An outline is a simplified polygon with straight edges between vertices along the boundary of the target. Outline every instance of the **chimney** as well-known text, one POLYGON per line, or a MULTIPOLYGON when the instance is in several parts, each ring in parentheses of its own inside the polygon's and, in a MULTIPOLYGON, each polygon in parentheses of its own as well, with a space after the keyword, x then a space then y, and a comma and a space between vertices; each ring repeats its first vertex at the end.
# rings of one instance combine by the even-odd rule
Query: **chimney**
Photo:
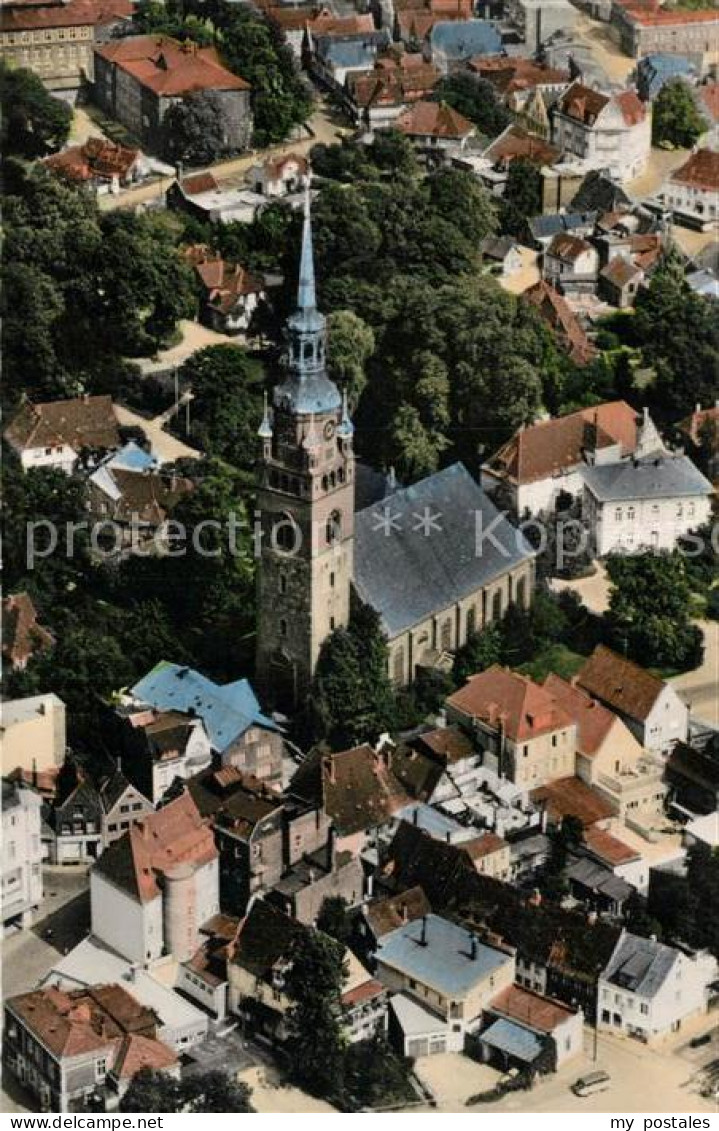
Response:
POLYGON ((424 947, 427 946, 427 917, 428 916, 424 915, 421 920, 421 931, 420 935, 419 944, 424 947))
POLYGON ((366 878, 366 895, 368 899, 372 899, 373 895, 374 883, 374 873, 370 872, 366 878))

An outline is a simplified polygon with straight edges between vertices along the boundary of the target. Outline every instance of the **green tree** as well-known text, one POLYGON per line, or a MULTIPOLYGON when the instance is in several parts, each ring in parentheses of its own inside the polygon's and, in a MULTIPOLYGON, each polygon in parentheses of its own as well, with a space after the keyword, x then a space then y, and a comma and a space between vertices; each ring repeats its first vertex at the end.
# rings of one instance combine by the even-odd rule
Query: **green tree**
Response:
POLYGON ((608 634, 614 647, 642 664, 682 669, 697 666, 701 661, 703 650, 701 630, 689 621, 690 591, 686 562, 679 552, 646 552, 629 556, 612 554, 607 560, 607 571, 611 583, 609 609, 606 618, 608 634))
POLYGON ((480 631, 472 634, 464 645, 456 651, 453 668, 453 677, 457 686, 461 687, 473 675, 481 672, 495 664, 503 662, 503 643, 501 630, 499 625, 492 623, 480 631))
POLYGON ((403 404, 398 407, 393 423, 391 435, 391 445, 395 455, 393 462, 401 480, 417 480, 437 470, 442 451, 448 447, 449 441, 439 433, 434 432, 423 423, 419 410, 412 405, 403 404))
POLYGON ((224 1071, 213 1070, 184 1079, 182 1088, 189 1111, 200 1114, 220 1113, 254 1113, 255 1109, 250 1102, 252 1093, 248 1085, 234 1079, 224 1071))
POLYGON ((348 903, 342 896, 327 896, 323 901, 317 919, 317 929, 339 942, 344 946, 348 945, 352 932, 352 923, 348 913, 348 903))
POLYGON ((499 100, 492 84, 468 72, 459 72, 453 75, 443 78, 435 89, 433 96, 435 100, 445 102, 478 126, 480 132, 490 138, 497 137, 511 121, 509 113, 499 100))
POLYGON ((66 103, 50 95, 40 79, 34 72, 23 68, 14 68, 0 59, 0 143, 4 158, 13 155, 30 160, 43 157, 62 148, 69 135, 73 115, 72 108, 66 103))
POLYGON ((476 247, 484 237, 493 233, 497 225, 496 201, 474 174, 466 170, 441 168, 430 176, 427 181, 429 208, 452 225, 476 247))
POLYGON ((185 1102, 181 1083, 165 1073, 147 1068, 143 1068, 133 1077, 129 1087, 120 1100, 119 1110, 126 1113, 145 1113, 150 1112, 175 1113, 184 1111, 185 1102))
POLYGON ((299 1084, 313 1094, 329 1098, 342 1096, 344 1088, 344 1069, 346 1044, 341 1017, 341 995, 347 972, 343 947, 334 939, 318 931, 308 930, 300 936, 293 952, 292 963, 285 980, 287 994, 292 1002, 288 1017, 291 1033, 287 1047, 292 1074, 299 1084))
POLYGON ((366 384, 366 365, 375 348, 375 338, 372 329, 354 312, 347 310, 337 310, 330 314, 327 322, 328 336, 328 370, 331 377, 341 388, 346 389, 350 410, 354 412, 366 384))
POLYGON ((691 148, 707 128, 707 124, 698 107, 691 88, 682 78, 676 78, 665 83, 654 102, 652 110, 652 143, 656 146, 667 144, 681 148, 691 148))
POLYGON ((229 146, 227 139, 231 123, 224 102, 215 90, 195 92, 171 105, 163 119, 164 149, 168 160, 196 166, 211 164, 236 150, 229 146))
POLYGON ((312 687, 306 724, 311 738, 317 741, 324 739, 335 749, 346 749, 361 742, 373 740, 391 727, 394 710, 393 694, 388 674, 388 655, 386 639, 377 612, 353 598, 349 627, 335 630, 322 646, 312 687))
POLYGON ((525 158, 517 158, 510 163, 505 189, 502 199, 502 226, 504 231, 519 237, 523 232, 526 219, 542 213, 542 181, 540 169, 536 163, 525 158))
MULTIPOLYGON (((248 470, 253 468, 257 455, 257 432, 262 416, 261 388, 258 381, 261 371, 245 349, 234 345, 213 345, 195 352, 181 368, 180 375, 183 386, 191 389, 193 396, 191 408, 192 430, 191 438, 201 449, 238 467, 248 470)), ((182 414, 179 415, 176 427, 181 430, 182 414)))

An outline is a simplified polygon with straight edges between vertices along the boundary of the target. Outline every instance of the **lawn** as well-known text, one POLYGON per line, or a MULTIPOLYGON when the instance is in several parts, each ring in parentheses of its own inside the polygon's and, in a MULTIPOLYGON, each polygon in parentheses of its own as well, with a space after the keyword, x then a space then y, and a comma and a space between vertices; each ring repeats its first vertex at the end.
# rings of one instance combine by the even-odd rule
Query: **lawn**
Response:
POLYGON ((575 675, 585 662, 587 657, 576 652, 562 644, 552 644, 542 651, 530 661, 520 666, 518 670, 538 682, 542 682, 548 673, 553 672, 566 679, 570 679, 575 675))

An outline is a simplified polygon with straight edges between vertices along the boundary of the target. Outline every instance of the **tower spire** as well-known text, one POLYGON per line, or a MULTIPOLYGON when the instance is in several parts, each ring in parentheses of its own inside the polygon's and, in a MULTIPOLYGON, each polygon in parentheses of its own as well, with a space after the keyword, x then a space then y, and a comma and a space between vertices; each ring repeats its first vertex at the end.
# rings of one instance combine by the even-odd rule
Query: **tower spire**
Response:
POLYGON ((298 289, 298 311, 310 311, 316 309, 316 292, 312 235, 311 218, 310 189, 308 184, 305 190, 303 231, 298 289))

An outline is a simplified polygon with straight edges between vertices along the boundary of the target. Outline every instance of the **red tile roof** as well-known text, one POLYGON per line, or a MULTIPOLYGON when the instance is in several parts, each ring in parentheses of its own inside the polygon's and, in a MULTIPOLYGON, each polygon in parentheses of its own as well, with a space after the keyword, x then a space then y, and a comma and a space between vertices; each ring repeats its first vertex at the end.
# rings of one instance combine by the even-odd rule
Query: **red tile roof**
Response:
POLYGON ((550 1033, 575 1015, 574 1011, 565 1005, 555 1000, 527 990, 515 985, 508 987, 490 1002, 489 1008, 494 1011, 541 1032, 550 1033))
POLYGON ((709 116, 712 122, 719 122, 719 82, 707 83, 699 87, 699 94, 705 109, 709 116))
POLYGON ((399 106, 419 100, 431 92, 441 77, 439 69, 433 64, 425 61, 421 55, 401 54, 392 53, 377 60, 374 69, 368 72, 359 72, 348 76, 348 89, 358 106, 365 107, 376 105, 399 106))
POLYGON ((418 919, 431 912, 431 906, 421 886, 416 886, 394 896, 370 902, 364 912, 376 939, 411 921, 418 919))
POLYGON ((471 718, 478 719, 495 729, 501 728, 513 742, 522 742, 572 725, 572 719, 547 691, 527 677, 496 665, 471 677, 466 685, 448 698, 447 704, 471 718))
POLYGON ((127 148, 101 138, 91 137, 84 144, 69 147, 45 159, 44 163, 54 171, 73 181, 85 182, 93 178, 109 180, 116 176, 123 180, 129 175, 140 153, 138 149, 127 148))
POLYGON ((341 995, 341 1005, 346 1008, 351 1008, 363 1002, 382 995, 386 992, 383 984, 377 980, 369 977, 368 980, 341 995))
POLYGON ((219 184, 211 172, 200 172, 183 178, 179 183, 181 189, 184 194, 191 196, 219 190, 219 184))
POLYGON ((579 365, 586 364, 596 356, 597 350, 589 340, 577 318, 562 295, 545 280, 540 280, 537 284, 525 291, 522 298, 537 308, 541 317, 554 331, 571 358, 579 365))
POLYGON ((94 865, 95 869, 141 902, 149 902, 160 894, 159 878, 176 865, 189 864, 198 867, 218 858, 212 832, 188 792, 184 792, 180 797, 153 813, 146 816, 107 848, 94 865))
POLYGON ((629 21, 647 27, 665 25, 670 26, 674 25, 678 26, 695 23, 712 23, 719 20, 719 15, 715 8, 691 10, 690 9, 660 8, 657 3, 642 4, 634 0, 620 5, 629 21))
POLYGON ((670 180, 675 183, 684 184, 705 191, 719 193, 719 153, 708 149, 700 149, 692 154, 682 166, 671 174, 670 180))
POLYGON ((417 738, 416 745, 428 750, 444 764, 449 765, 473 756, 475 752, 472 742, 458 726, 445 726, 434 730, 420 734, 417 738))
POLYGON ((641 101, 636 92, 631 90, 622 92, 614 96, 616 103, 619 107, 622 113, 625 123, 630 126, 636 125, 645 120, 647 112, 645 104, 641 101))
POLYGON ((101 26, 109 24, 118 19, 129 19, 132 15, 134 8, 133 0, 65 0, 64 3, 53 2, 36 4, 19 4, 5 3, 0 9, 0 31, 7 32, 40 29, 49 29, 78 26, 101 26))
POLYGON ((421 137, 426 136, 451 139, 463 139, 476 131, 473 123, 445 103, 421 101, 397 118, 395 126, 399 131, 411 136, 421 137))
POLYGON ((570 233, 563 232, 555 235, 551 241, 546 253, 568 262, 573 262, 586 252, 592 250, 592 245, 587 241, 570 233))
POLYGON ((15 450, 20 451, 38 447, 68 445, 78 453, 82 447, 108 449, 119 447, 120 439, 118 424, 111 398, 108 394, 33 404, 29 400, 25 401, 5 431, 5 438, 15 450))
POLYGON ((54 635, 37 623, 37 611, 29 594, 22 592, 10 595, 2 601, 2 656, 13 667, 24 666, 36 651, 43 651, 52 647, 55 642, 54 635))
POLYGON ((96 53, 130 75, 142 86, 163 97, 179 96, 205 90, 237 91, 250 89, 250 84, 223 66, 218 53, 213 47, 200 47, 189 41, 181 43, 168 37, 133 36, 111 42, 96 48, 96 53))
POLYGON ((567 777, 547 784, 531 791, 531 799, 535 804, 546 807, 549 819, 554 823, 559 823, 563 817, 570 815, 577 816, 585 827, 606 819, 613 815, 612 805, 600 794, 576 777, 567 777))
POLYGON ((584 755, 592 758, 599 752, 617 719, 613 713, 594 699, 580 688, 565 680, 555 673, 550 673, 543 682, 545 688, 574 720, 577 726, 577 750, 584 755))
POLYGON ((507 166, 514 160, 519 158, 530 161, 538 165, 552 165, 559 160, 561 153, 559 149, 552 145, 545 139, 531 133, 518 124, 511 124, 485 151, 484 156, 496 164, 507 166))
POLYGON ((530 89, 544 85, 554 86, 571 81, 569 72, 538 63, 528 58, 501 56, 480 56, 469 61, 468 68, 493 84, 500 93, 507 95, 519 90, 530 89))
POLYGON ((399 809, 409 803, 410 799, 391 768, 391 754, 379 754, 370 746, 366 744, 340 753, 331 754, 321 759, 323 790, 326 810, 341 835, 349 835, 384 823, 399 809))
POLYGON ((9 999, 6 1004, 56 1058, 72 1057, 99 1052, 114 1055, 119 1049, 124 1034, 134 1033, 154 1038, 157 1018, 153 1012, 141 1004, 122 987, 115 984, 68 991, 52 987, 32 991, 9 999))
POLYGON ((129 1079, 143 1069, 161 1071, 179 1067, 179 1059, 176 1053, 160 1040, 136 1034, 128 1034, 121 1041, 112 1069, 113 1075, 119 1079, 129 1079))
POLYGON ((633 126, 643 121, 646 117, 646 108, 634 90, 629 90, 611 95, 604 94, 576 81, 559 99, 557 105, 560 111, 569 117, 588 126, 593 126, 599 116, 612 101, 618 106, 626 125, 633 126))
POLYGON ((537 422, 517 431, 514 435, 489 461, 488 468, 517 484, 529 484, 568 470, 581 464, 584 450, 595 443, 599 449, 619 443, 622 456, 630 454, 635 450, 637 441, 637 414, 625 401, 615 401, 583 409, 561 417, 537 422))
POLYGON ((578 685, 607 704, 613 709, 639 721, 646 719, 665 686, 663 681, 638 665, 603 645, 598 645, 577 674, 576 679, 578 685))
POLYGON ((593 854, 611 867, 614 867, 641 859, 641 854, 610 833, 593 825, 584 832, 584 840, 587 847, 593 854))

